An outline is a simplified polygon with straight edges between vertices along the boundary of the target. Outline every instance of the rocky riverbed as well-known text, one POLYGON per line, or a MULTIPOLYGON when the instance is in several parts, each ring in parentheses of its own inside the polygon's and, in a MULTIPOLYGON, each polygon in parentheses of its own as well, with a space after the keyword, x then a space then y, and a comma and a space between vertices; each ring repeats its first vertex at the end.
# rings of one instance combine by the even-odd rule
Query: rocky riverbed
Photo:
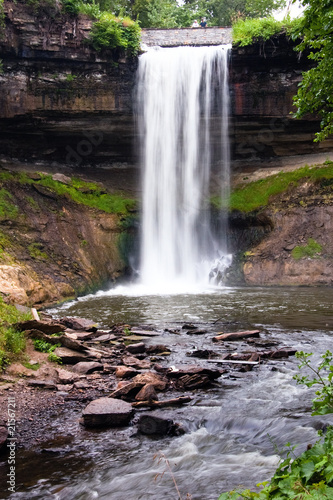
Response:
MULTIPOLYGON (((70 317, 54 320, 45 316, 44 320, 32 320, 18 325, 27 338, 30 369, 17 363, 11 366, 1 376, 0 392, 2 436, 4 443, 6 435, 5 429, 8 418, 8 400, 15 400, 16 433, 17 446, 25 448, 38 447, 46 438, 53 439, 59 434, 61 421, 55 426, 49 424, 57 415, 75 409, 81 412, 81 424, 89 428, 110 427, 139 424, 139 431, 145 434, 178 434, 186 431, 177 422, 173 422, 168 415, 168 419, 161 418, 159 409, 176 407, 190 403, 198 392, 204 393, 208 388, 221 385, 221 375, 236 377, 257 367, 268 359, 273 360, 285 358, 295 353, 295 349, 262 339, 260 330, 221 333, 211 336, 212 349, 196 349, 188 352, 185 359, 175 365, 171 364, 172 349, 161 342, 162 332, 150 326, 114 325, 107 330, 88 320, 70 317), (50 362, 47 354, 32 350, 35 340, 57 346, 53 351, 61 364, 50 362), (143 410, 151 416, 142 419, 143 410), (34 365, 40 367, 35 372, 34 365)), ((175 343, 180 333, 190 336, 208 335, 213 329, 217 334, 219 328, 188 323, 167 332, 175 335, 175 343)))

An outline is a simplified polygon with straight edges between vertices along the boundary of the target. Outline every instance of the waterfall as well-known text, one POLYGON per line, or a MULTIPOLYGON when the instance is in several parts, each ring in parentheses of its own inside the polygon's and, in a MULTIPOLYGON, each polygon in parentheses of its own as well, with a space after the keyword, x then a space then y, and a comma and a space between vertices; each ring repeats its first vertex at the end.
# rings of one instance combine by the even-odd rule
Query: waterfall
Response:
POLYGON ((151 48, 139 58, 137 96, 143 181, 141 268, 140 272, 142 283, 156 291, 176 290, 180 287, 189 291, 198 287, 208 285, 210 277, 215 273, 219 262, 227 252, 225 224, 221 224, 219 231, 211 231, 210 187, 226 200, 228 196, 229 173, 228 107, 229 103, 227 66, 229 46, 151 48))

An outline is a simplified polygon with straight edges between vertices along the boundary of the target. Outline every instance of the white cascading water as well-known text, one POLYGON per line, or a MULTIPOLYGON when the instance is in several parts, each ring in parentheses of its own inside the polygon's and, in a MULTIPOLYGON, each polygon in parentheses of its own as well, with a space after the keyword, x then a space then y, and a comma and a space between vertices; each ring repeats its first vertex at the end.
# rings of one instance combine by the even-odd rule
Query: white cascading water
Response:
POLYGON ((229 95, 228 90, 228 58, 229 46, 210 46, 206 47, 181 47, 169 49, 158 48, 150 49, 140 57, 138 76, 138 113, 143 169, 143 206, 141 268, 140 272, 142 284, 155 292, 194 291, 208 285, 211 278, 218 273, 226 251, 226 227, 219 228, 218 237, 212 235, 210 215, 210 183, 219 184, 219 192, 225 200, 228 196, 229 182, 229 153, 228 120, 229 95), (212 160, 219 171, 212 174, 212 160))

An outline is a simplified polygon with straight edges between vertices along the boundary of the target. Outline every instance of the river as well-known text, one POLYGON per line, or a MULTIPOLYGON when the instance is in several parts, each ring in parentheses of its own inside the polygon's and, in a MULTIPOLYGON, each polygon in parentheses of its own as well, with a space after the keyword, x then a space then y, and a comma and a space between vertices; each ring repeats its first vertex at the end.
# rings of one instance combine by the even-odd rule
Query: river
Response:
MULTIPOLYGON (((154 439, 136 434, 135 427, 97 431, 87 431, 78 424, 81 409, 73 409, 54 418, 54 426, 63 421, 73 437, 70 443, 53 443, 55 454, 30 453, 20 468, 22 486, 12 498, 91 500, 95 499, 123 500, 178 499, 173 477, 184 500, 188 493, 193 500, 215 500, 222 491, 241 485, 254 488, 257 482, 268 480, 279 461, 277 450, 283 450, 286 443, 299 444, 296 453, 303 451, 307 444, 317 439, 316 431, 331 417, 311 417, 310 410, 313 391, 297 385, 292 376, 298 372, 296 357, 267 361, 248 372, 231 371, 221 376, 211 389, 192 391, 193 401, 186 407, 162 410, 162 414, 182 424, 186 431, 183 436, 154 439), (171 475, 165 459, 169 460, 171 475)), ((246 350, 249 346, 245 342, 229 343, 224 346, 211 343, 211 338, 215 333, 257 328, 261 331, 259 342, 264 346, 287 346, 315 353, 315 359, 332 346, 333 311, 333 288, 234 288, 208 289, 205 293, 181 295, 142 295, 142 290, 134 287, 119 287, 67 303, 50 311, 56 316, 81 316, 93 319, 107 328, 118 322, 133 325, 153 325, 162 336, 147 341, 151 344, 160 343, 168 345, 173 352, 167 363, 208 364, 205 360, 187 357, 186 353, 198 348, 213 349, 219 354, 227 350, 246 350), (186 321, 206 327, 208 333, 198 336, 188 335, 180 328, 186 321), (180 330, 178 335, 166 332, 164 328, 180 330)))

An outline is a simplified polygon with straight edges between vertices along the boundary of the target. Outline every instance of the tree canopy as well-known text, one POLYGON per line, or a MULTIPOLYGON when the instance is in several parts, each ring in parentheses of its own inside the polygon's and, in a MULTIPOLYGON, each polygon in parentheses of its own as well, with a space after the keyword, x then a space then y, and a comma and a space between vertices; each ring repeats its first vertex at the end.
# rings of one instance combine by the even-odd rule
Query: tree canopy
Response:
POLYGON ((298 48, 301 52, 305 49, 310 49, 310 53, 309 58, 317 63, 313 68, 303 74, 303 79, 301 83, 297 94, 293 100, 298 109, 295 116, 299 118, 308 113, 313 113, 321 117, 321 130, 316 135, 316 141, 322 141, 333 133, 333 80, 332 76, 333 72, 333 4, 332 0, 302 0, 302 3, 305 8, 304 17, 300 24, 296 36, 303 40, 298 48))
MULTIPOLYGON (((230 26, 234 20, 247 17, 263 17, 271 14, 273 10, 285 5, 286 0, 184 0, 181 3, 176 0, 95 0, 102 11, 108 10, 116 15, 128 15, 133 19, 137 19, 142 27, 190 27, 194 19, 206 18, 208 26, 230 26)), ((83 0, 87 3, 92 3, 94 0, 83 0)))

